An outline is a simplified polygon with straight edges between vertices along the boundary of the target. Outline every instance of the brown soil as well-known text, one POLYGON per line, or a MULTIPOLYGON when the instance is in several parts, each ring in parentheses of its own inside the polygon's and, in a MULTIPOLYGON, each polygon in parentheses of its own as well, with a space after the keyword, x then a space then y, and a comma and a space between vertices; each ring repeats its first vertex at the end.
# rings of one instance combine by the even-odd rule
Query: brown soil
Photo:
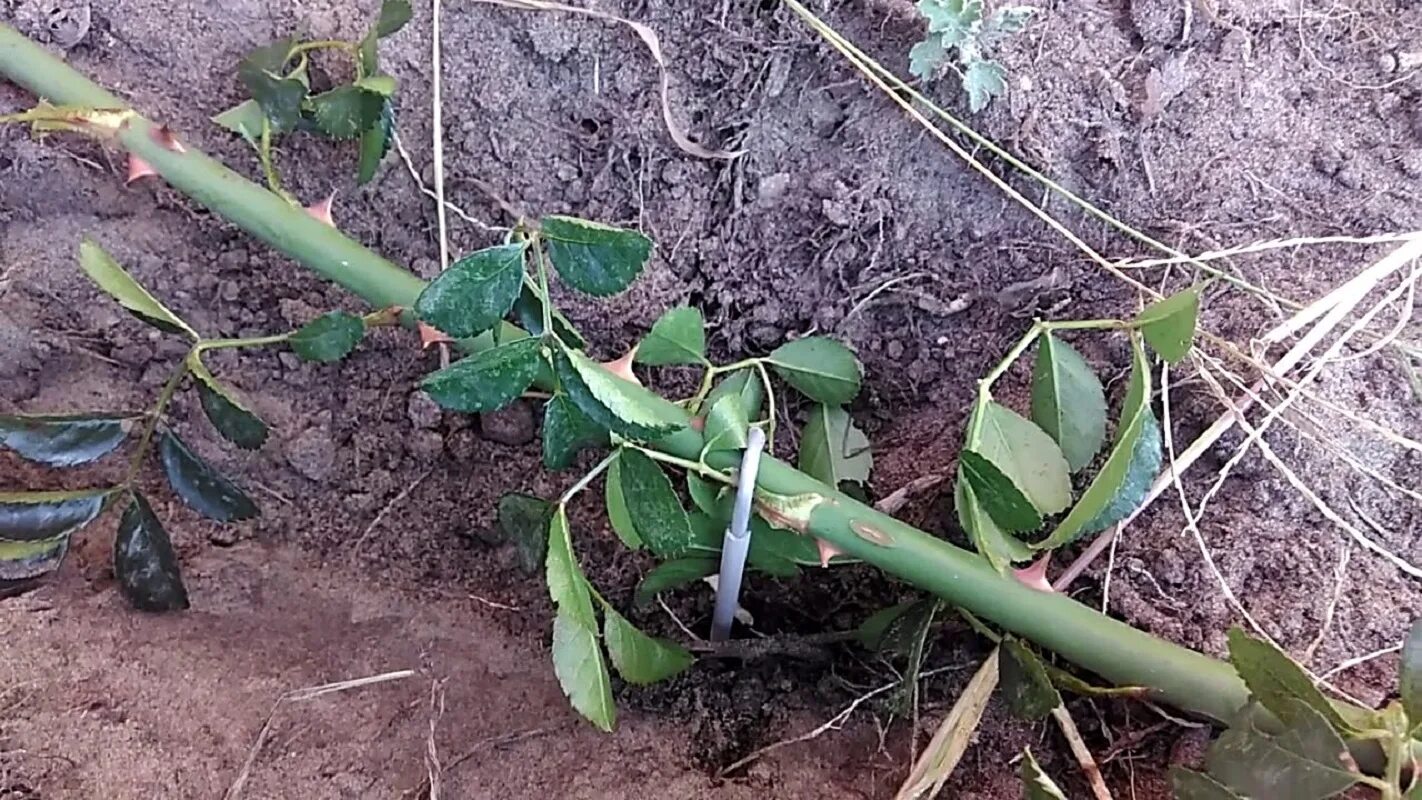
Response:
MULTIPOLYGON (((665 688, 618 690, 622 719, 614 736, 597 735, 565 706, 546 657, 550 610, 543 589, 493 531, 492 505, 507 490, 553 495, 573 478, 540 470, 527 407, 479 421, 431 412, 412 391, 432 363, 403 333, 385 332, 338 366, 310 366, 269 351, 216 362, 275 429, 255 455, 222 448, 191 401, 176 408, 180 434, 253 490, 265 516, 232 532, 199 520, 150 481, 183 557, 194 609, 162 618, 130 612, 115 592, 99 523, 52 582, 0 605, 0 798, 220 797, 238 776, 279 695, 293 689, 411 667, 418 676, 277 708, 242 797, 393 797, 418 795, 432 734, 447 797, 889 797, 909 762, 907 725, 872 703, 840 730, 780 751, 725 781, 716 771, 754 749, 815 727, 892 673, 851 647, 818 660, 706 661, 665 688)), ((579 17, 448 3, 444 20, 445 118, 450 198, 480 220, 508 224, 496 198, 531 213, 564 212, 640 226, 661 244, 648 277, 624 297, 598 305, 569 297, 565 309, 607 356, 622 351, 670 304, 687 300, 705 309, 716 356, 739 358, 813 329, 846 338, 867 363, 866 392, 854 409, 876 444, 875 492, 883 495, 922 473, 951 471, 974 381, 1037 316, 1126 315, 1136 300, 913 125, 776 2, 606 4, 657 29, 671 58, 676 112, 704 142, 748 150, 732 164, 692 159, 673 147, 660 121, 652 62, 626 30, 579 17), (876 286, 918 272, 920 276, 850 314, 876 286)), ((1284 236, 1407 230, 1422 226, 1416 83, 1392 69, 1422 27, 1422 7, 1400 0, 1353 3, 1121 0, 1048 5, 1002 55, 1013 89, 974 124, 1111 212, 1188 251, 1284 236)), ((92 234, 198 329, 228 336, 278 331, 354 301, 161 186, 120 187, 114 157, 86 142, 0 131, 0 410, 139 408, 150 402, 178 349, 99 298, 72 263, 78 237, 92 234)), ((1224 577, 1267 631, 1318 670, 1395 642, 1422 606, 1418 585, 1356 546, 1340 587, 1334 570, 1347 539, 1258 456, 1248 457, 1201 526, 1224 577)), ((243 53, 282 34, 358 37, 376 3, 104 0, 70 61, 211 153, 252 173, 250 154, 205 120, 241 98, 233 69, 243 53)), ((1171 502, 1162 502, 1133 528, 1115 556, 1110 611, 1172 640, 1219 654, 1227 627, 1238 622, 1171 502)), ((301 135, 287 140, 281 160, 294 192, 312 201, 338 188, 337 220, 352 236, 426 275, 436 269, 433 210, 394 155, 372 185, 354 188, 351 150, 301 135)), ((747 605, 767 633, 845 629, 903 593, 884 577, 862 567, 750 585, 747 605)), ((1104 765, 1117 796, 1163 797, 1162 769, 1199 741, 1138 707, 1072 701, 1077 720, 1097 753, 1140 737, 1104 765)), ((1014 721, 995 705, 944 797, 1014 797, 1011 761, 1028 743, 1074 798, 1087 791, 1055 729, 1014 721)), ((1422 560, 1415 507, 1282 428, 1269 441, 1323 497, 1353 520, 1349 499, 1387 530, 1375 536, 1405 559, 1422 560)), ((1408 436, 1421 436, 1405 374, 1381 355, 1327 371, 1323 392, 1408 436)), ((1382 251, 1335 246, 1239 259, 1247 278, 1304 301, 1345 279, 1382 251)), ((401 82, 400 133, 428 181, 428 4, 382 57, 401 82)), ((896 70, 921 31, 906 1, 829 3, 828 21, 896 70)), ((590 501, 575 514, 579 552, 594 583, 626 603, 648 561, 619 549, 590 501)), ((981 658, 982 645, 959 635, 934 642, 931 664, 957 666, 926 684, 923 730, 931 730, 981 658)), ((1404 487, 1417 485, 1417 459, 1338 419, 1321 428, 1404 487)), ((1238 292, 1215 292, 1204 322, 1241 342, 1274 324, 1274 312, 1238 292)), ((0 487, 77 486, 117 468, 54 474, 0 454, 0 487)), ((1175 441, 1186 441, 1219 412, 1197 384, 1174 392, 1175 441)), ((1384 658, 1338 676, 1341 686, 1373 702, 1389 690, 1394 661, 1384 658)), ((1137 250, 1056 200, 1049 208, 1111 256, 1137 250)), ((908 520, 951 535, 949 500, 932 494, 904 511, 908 520)), ((0 11, 40 36, 51 1, 5 0, 0 11)), ((1111 377, 1124 371, 1120 341, 1082 339, 1083 349, 1111 377)), ((705 625, 710 593, 685 591, 673 603, 688 624, 705 625)), ((489 234, 454 221, 455 251, 491 244, 489 234)), ((678 635, 656 608, 632 611, 639 625, 678 635)), ((1218 470, 1240 440, 1235 435, 1209 455, 1204 471, 1218 470)), ((1100 604, 1103 568, 1095 568, 1079 597, 1100 604)), ((933 91, 953 109, 964 105, 949 81, 933 91)), ((0 85, 0 109, 32 101, 0 85)))

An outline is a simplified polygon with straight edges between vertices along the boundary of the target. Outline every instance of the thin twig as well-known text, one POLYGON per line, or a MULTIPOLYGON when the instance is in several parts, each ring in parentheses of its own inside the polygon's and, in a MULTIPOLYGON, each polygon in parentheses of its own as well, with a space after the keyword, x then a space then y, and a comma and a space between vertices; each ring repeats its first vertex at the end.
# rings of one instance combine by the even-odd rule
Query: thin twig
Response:
POLYGON ((352 552, 358 552, 361 546, 372 534, 390 511, 406 499, 409 495, 416 488, 435 471, 431 468, 414 480, 382 508, 350 548, 352 552))
POLYGON ((425 756, 428 788, 427 796, 428 800, 440 800, 443 773, 438 754, 436 739, 437 726, 445 711, 445 701, 444 680, 432 680, 430 694, 430 714, 425 756))
MULTIPOLYGON (((831 730, 839 730, 852 715, 862 704, 899 686, 903 681, 896 680, 880 686, 856 698, 827 721, 813 729, 793 738, 779 741, 760 748, 718 771, 717 777, 724 777, 769 754, 785 747, 814 739, 831 730)), ((957 666, 945 666, 922 672, 918 675, 920 681, 941 673, 957 669, 957 666)))
POLYGON ((288 691, 277 698, 247 755, 238 774, 224 796, 224 800, 238 800, 270 733, 275 715, 284 703, 302 702, 333 693, 352 690, 390 681, 408 678, 416 674, 415 670, 400 670, 352 680, 331 683, 288 691))
MULTIPOLYGON (((1340 548, 1340 557, 1334 571, 1334 589, 1329 601, 1325 608, 1324 618, 1317 635, 1305 649, 1303 653, 1302 663, 1308 664, 1312 662, 1317 650, 1326 639, 1335 616, 1337 607, 1341 601, 1347 577, 1347 569, 1351 556, 1352 548, 1350 543, 1344 542, 1340 548)), ((1350 497, 1350 506, 1353 499, 1350 497)))
MULTIPOLYGON (((408 173, 421 193, 437 203, 441 202, 439 196, 425 184, 413 162, 411 155, 404 146, 397 129, 392 137, 396 150, 405 166, 408 173)), ((490 224, 474 217, 458 205, 446 199, 443 204, 449 210, 466 222, 485 232, 494 233, 508 233, 510 228, 490 224)))
POLYGON ((1074 721, 1064 704, 1059 704, 1051 711, 1052 715, 1068 742, 1069 746, 1089 784, 1096 800, 1113 800, 1111 793, 1106 785, 1099 766, 1090 751, 1086 746, 1074 721))
POLYGON ((1318 677, 1322 680, 1326 680, 1342 672, 1365 664, 1382 657, 1399 652, 1403 649, 1403 644, 1398 644, 1345 660, 1334 667, 1322 673, 1318 677))

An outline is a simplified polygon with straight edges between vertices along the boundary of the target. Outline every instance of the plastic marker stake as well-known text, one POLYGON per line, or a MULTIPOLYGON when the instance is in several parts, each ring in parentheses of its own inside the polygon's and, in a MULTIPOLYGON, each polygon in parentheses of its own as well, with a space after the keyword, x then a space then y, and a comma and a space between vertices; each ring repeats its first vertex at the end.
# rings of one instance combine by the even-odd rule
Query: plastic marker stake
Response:
POLYGON ((735 617, 743 574, 751 538, 749 523, 756 479, 761 455, 766 441, 764 431, 757 427, 751 427, 748 433, 748 442, 741 461, 731 522, 724 535, 723 545, 711 633, 711 642, 723 641, 728 638, 735 617))

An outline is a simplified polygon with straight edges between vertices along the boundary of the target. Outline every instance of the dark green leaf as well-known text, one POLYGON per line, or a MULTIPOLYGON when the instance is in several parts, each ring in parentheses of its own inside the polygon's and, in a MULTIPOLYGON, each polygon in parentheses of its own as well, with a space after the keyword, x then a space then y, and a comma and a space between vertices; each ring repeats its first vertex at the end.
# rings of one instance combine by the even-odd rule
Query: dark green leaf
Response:
POLYGON ((110 489, 73 491, 0 492, 0 541, 38 542, 67 536, 93 521, 103 510, 112 492, 110 489))
MULTIPOLYGON (((758 517, 751 517, 751 547, 745 559, 751 568, 774 578, 792 578, 799 574, 800 566, 819 566, 819 551, 812 539, 784 529, 776 529, 758 517)), ((725 544, 725 524, 721 524, 714 531, 721 543, 725 544)))
POLYGON ((785 381, 810 399, 829 405, 846 405, 858 394, 862 377, 860 364, 854 354, 840 342, 823 337, 812 336, 786 343, 773 351, 766 360, 785 381))
POLYGON ((357 51, 357 75, 363 77, 377 75, 380 71, 379 62, 378 39, 376 32, 373 28, 359 43, 357 51))
POLYGON ((386 99, 382 94, 352 85, 346 85, 312 96, 304 103, 304 108, 309 112, 317 130, 335 139, 354 139, 366 131, 374 129, 379 123, 386 99))
POLYGON ((908 604, 902 613, 887 620, 881 635, 875 645, 877 651, 910 658, 910 668, 914 669, 914 653, 921 648, 921 643, 925 638, 940 607, 938 598, 927 598, 908 604))
POLYGON ((308 89, 302 81, 293 77, 281 77, 269 71, 239 67, 239 77, 263 112, 273 133, 281 133, 293 130, 299 124, 308 89))
POLYGON ((1082 532, 1087 534, 1099 532, 1125 519, 1140 507, 1161 469, 1163 456, 1162 437, 1159 425, 1152 410, 1147 406, 1143 412, 1143 423, 1124 478, 1115 495, 1099 513, 1083 527, 1082 532))
POLYGON ((704 441, 703 454, 723 450, 739 450, 746 447, 749 428, 749 421, 739 395, 725 395, 708 407, 703 428, 704 441))
POLYGON ((383 0, 378 18, 374 28, 375 35, 380 38, 388 37, 403 28, 413 18, 413 12, 411 4, 408 0, 383 0))
POLYGON ((1015 715, 1028 720, 1042 720, 1062 703, 1061 698, 1052 682, 1044 665, 1037 655, 1020 642, 1010 637, 1002 639, 1002 648, 1007 657, 1000 662, 1000 679, 1009 707, 1015 715))
POLYGON ((337 311, 324 314, 303 326, 289 338, 288 343, 295 354, 305 361, 332 362, 345 358, 354 348, 365 334, 365 325, 360 317, 344 312, 337 311))
POLYGON ((712 515, 718 514, 720 484, 715 484, 694 472, 688 471, 686 477, 688 493, 694 503, 702 512, 712 515))
POLYGON ((1209 775, 1250 800, 1324 800, 1346 790, 1357 781, 1345 743, 1326 719, 1309 706, 1294 699, 1286 699, 1279 707, 1287 708, 1288 728, 1280 735, 1272 738, 1246 727, 1236 727, 1226 731, 1210 747, 1205 757, 1209 775))
POLYGON ((1200 294, 1198 288, 1190 288, 1153 303, 1142 310, 1135 320, 1146 340, 1154 350, 1170 363, 1177 363, 1189 353, 1195 331, 1199 308, 1200 294))
POLYGON ((1170 769, 1171 786, 1175 800, 1245 800, 1227 787, 1205 774, 1177 766, 1170 769))
POLYGON ((802 435, 798 464, 801 471, 833 487, 839 487, 845 482, 867 484, 873 461, 868 439, 854 424, 848 413, 842 408, 817 404, 812 407, 802 435))
POLYGON ((114 547, 114 570, 124 595, 134 607, 142 611, 157 612, 187 609, 189 605, 188 595, 182 580, 178 557, 166 531, 143 495, 133 491, 129 504, 120 521, 114 547))
POLYGON ((630 550, 642 549, 643 543, 631 518, 624 496, 621 480, 620 454, 611 462, 605 474, 605 506, 610 525, 617 536, 630 550))
POLYGON ((64 467, 92 462, 114 450, 125 438, 129 424, 138 415, 101 413, 79 413, 75 414, 0 414, 0 445, 7 447, 26 459, 51 466, 64 467))
POLYGON ((982 507, 960 468, 955 487, 955 505, 960 524, 968 535, 976 550, 1000 573, 1004 574, 1013 563, 1028 560, 1033 556, 1033 551, 1025 544, 1002 529, 982 507))
POLYGON ((240 68, 247 68, 261 70, 276 73, 284 72, 287 65, 290 61, 296 41, 293 37, 285 37, 251 51, 243 61, 240 68))
POLYGON ((635 685, 647 685, 668 679, 684 671, 694 663, 694 658, 686 649, 669 640, 648 636, 615 611, 609 608, 604 611, 604 640, 611 660, 618 673, 627 681, 635 685))
POLYGON ((631 523, 641 541, 659 558, 672 558, 685 555, 689 549, 693 536, 687 515, 668 478, 657 463, 642 452, 625 448, 618 457, 619 481, 631 523))
POLYGON ((216 430, 225 438, 241 448, 251 450, 260 449, 268 436, 268 427, 260 418, 241 403, 226 387, 219 383, 198 358, 190 357, 188 361, 189 370, 195 380, 201 404, 207 417, 216 430))
POLYGON ((582 626, 596 632, 596 619, 587 583, 573 553, 570 533, 565 509, 559 504, 550 519, 548 530, 547 554, 545 562, 547 586, 552 600, 558 608, 560 615, 566 615, 582 626))
POLYGON ((601 730, 609 733, 615 724, 616 711, 611 692, 610 678, 595 628, 589 628, 560 608, 554 622, 552 653, 555 671, 561 686, 573 707, 601 730))
POLYGON ((0 597, 4 597, 7 589, 13 588, 10 584, 30 581, 53 571, 58 568, 67 552, 70 540, 68 534, 52 538, 34 541, 9 541, 0 539, 0 597))
POLYGON ((906 662, 901 683, 892 700, 900 712, 910 716, 918 707, 920 686, 919 680, 929 636, 934 619, 942 606, 942 601, 935 597, 921 602, 891 625, 885 640, 885 648, 906 654, 906 662), (900 636, 906 641, 897 646, 890 643, 900 636))
POLYGON ((548 216, 541 221, 542 238, 547 242, 548 256, 564 281, 575 289, 594 296, 612 296, 626 289, 642 271, 651 251, 653 242, 641 233, 565 216, 548 216))
MULTIPOLYGON (((543 336, 543 303, 537 287, 532 285, 531 281, 525 280, 519 296, 513 307, 514 314, 519 323, 533 336, 543 336)), ((561 343, 574 348, 584 348, 585 341, 563 314, 555 307, 551 313, 554 331, 561 343)))
POLYGON ((474 413, 494 411, 507 405, 519 397, 536 379, 543 361, 541 341, 534 338, 525 338, 484 351, 475 356, 465 358, 429 375, 422 381, 421 386, 441 407, 456 411, 474 413))
POLYGON ((688 307, 678 307, 668 311, 657 320, 648 334, 639 345, 635 359, 638 363, 650 365, 706 364, 704 319, 699 309, 688 307))
POLYGON ((960 454, 960 470, 981 506, 998 526, 1010 532, 1032 531, 1041 526, 1042 519, 1033 504, 1014 482, 985 457, 973 451, 965 450, 960 454))
POLYGON ((759 417, 764 400, 764 387, 760 378, 756 371, 750 368, 745 368, 732 373, 718 383, 712 390, 703 403, 702 408, 710 408, 721 398, 729 394, 739 395, 748 419, 755 420, 759 417))
POLYGON ((419 319, 455 338, 472 337, 494 327, 511 309, 523 286, 523 260, 527 244, 518 243, 490 247, 462 258, 428 284, 416 301, 415 312, 419 319))
POLYGON ((247 100, 211 118, 212 122, 229 131, 237 134, 255 145, 260 139, 265 115, 260 105, 254 100, 247 100))
POLYGON ((129 275, 117 262, 94 241, 86 238, 80 244, 80 266, 96 285, 116 300, 128 311, 149 324, 166 332, 186 335, 195 340, 199 338, 198 334, 181 319, 155 299, 149 292, 129 275))
POLYGON ((563 389, 578 408, 596 423, 627 438, 645 440, 660 438, 686 424, 685 412, 679 407, 638 385, 616 376, 581 352, 559 348, 554 351, 555 370, 563 389))
POLYGON ((865 648, 876 651, 884 650, 884 643, 889 630, 900 617, 918 604, 913 601, 906 601, 880 610, 868 617, 855 631, 856 640, 865 648))
POLYGON ((205 516, 218 521, 227 522, 253 518, 259 513, 254 503, 241 489, 190 450, 174 433, 168 431, 161 436, 159 446, 160 457, 164 471, 172 488, 187 505, 205 516))
POLYGON ((542 448, 544 465, 549 469, 560 470, 571 466, 576 455, 582 449, 608 445, 607 431, 585 415, 566 394, 559 393, 549 400, 545 408, 542 448))
POLYGON ((361 134, 358 149, 359 153, 357 175, 357 183, 362 186, 372 180, 376 172, 389 150, 392 140, 395 121, 393 104, 388 98, 383 101, 378 124, 372 126, 361 134))
POLYGON ((693 583, 706 576, 717 574, 720 564, 715 558, 698 557, 688 557, 663 562, 648 572, 636 590, 636 603, 647 603, 658 593, 693 583))
POLYGON ((1345 731, 1351 728, 1334 707, 1317 688, 1300 666, 1269 642, 1253 638, 1237 626, 1228 631, 1229 659, 1255 699, 1287 725, 1291 726, 1299 722, 1298 709, 1305 707, 1322 716, 1336 729, 1345 731))
POLYGON ((1072 472, 1077 472, 1089 465, 1104 443, 1107 417, 1107 408, 1102 385, 1088 364, 1072 346, 1047 332, 1040 341, 1032 379, 1031 404, 1031 418, 1059 444, 1072 472))
MULTIPOLYGON (((1016 487, 1039 515, 1050 515, 1064 510, 1071 502, 1069 467, 1058 445, 1037 425, 998 403, 990 401, 975 410, 967 450, 980 456, 1016 487)), ((983 465, 965 453, 963 465, 979 503, 990 512, 998 524, 1010 530, 1030 530, 1020 526, 1031 522, 1025 513, 1004 517, 998 517, 998 509, 1015 500, 988 471, 978 469, 983 465)))
POLYGON ((394 77, 386 74, 376 74, 372 73, 356 80, 353 85, 357 88, 380 95, 387 98, 394 94, 398 84, 394 77))
MULTIPOLYGON (((283 38, 253 51, 238 65, 238 76, 265 113, 275 131, 280 132, 293 129, 299 120, 301 108, 307 89, 305 83, 296 76, 284 77, 285 71, 295 45, 295 39, 283 38)), ((260 134, 260 128, 255 133, 260 134)))
POLYGON ((1066 796, 1060 788, 1041 768, 1029 749, 1024 749, 1022 760, 1019 767, 1019 776, 1023 782, 1024 800, 1066 800, 1066 796))
POLYGON ((1399 672, 1399 693, 1402 704, 1413 727, 1422 726, 1422 618, 1415 621, 1410 629, 1402 651, 1399 672))
POLYGON ((526 572, 534 573, 540 565, 545 564, 550 525, 554 512, 553 504, 541 498, 525 494, 509 493, 500 498, 498 506, 498 523, 505 536, 514 543, 520 558, 520 562, 526 572))
MULTIPOLYGON (((817 566, 821 563, 814 538, 791 531, 774 527, 759 516, 753 516, 750 525, 752 535, 747 561, 754 569, 774 577, 790 578, 799 574, 798 566, 817 566)), ((729 520, 733 497, 728 492, 718 503, 714 514, 696 512, 689 515, 693 534, 690 551, 706 554, 719 554, 729 520)), ((850 560, 837 555, 835 564, 850 560)))
MULTIPOLYGON (((1131 339, 1133 351, 1133 364, 1130 382, 1118 424, 1112 449, 1104 465, 1067 515, 1047 538, 1033 546, 1038 549, 1050 549, 1069 543, 1109 517, 1102 515, 1121 494, 1135 462, 1138 443, 1142 448, 1142 458, 1137 470, 1136 480, 1146 471, 1153 473, 1146 480, 1147 487, 1155 471, 1147 469, 1151 463, 1149 441, 1141 445, 1140 440, 1149 430, 1153 416, 1150 410, 1151 382, 1150 366, 1139 337, 1132 334, 1131 339)), ((1153 464, 1159 466, 1158 452, 1153 464)))

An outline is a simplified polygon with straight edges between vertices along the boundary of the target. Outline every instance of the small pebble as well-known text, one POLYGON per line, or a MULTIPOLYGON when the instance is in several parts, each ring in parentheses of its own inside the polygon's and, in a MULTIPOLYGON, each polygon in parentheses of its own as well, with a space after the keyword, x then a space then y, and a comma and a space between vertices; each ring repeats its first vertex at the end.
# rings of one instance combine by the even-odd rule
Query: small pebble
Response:
POLYGON ((442 419, 442 410, 425 391, 415 391, 409 395, 407 406, 407 415, 412 424, 419 429, 432 429, 437 427, 442 419))
POLYGON ((480 418, 480 426, 483 437, 488 440, 512 446, 519 446, 531 441, 535 434, 535 424, 530 406, 525 401, 517 401, 502 410, 482 414, 480 418))

